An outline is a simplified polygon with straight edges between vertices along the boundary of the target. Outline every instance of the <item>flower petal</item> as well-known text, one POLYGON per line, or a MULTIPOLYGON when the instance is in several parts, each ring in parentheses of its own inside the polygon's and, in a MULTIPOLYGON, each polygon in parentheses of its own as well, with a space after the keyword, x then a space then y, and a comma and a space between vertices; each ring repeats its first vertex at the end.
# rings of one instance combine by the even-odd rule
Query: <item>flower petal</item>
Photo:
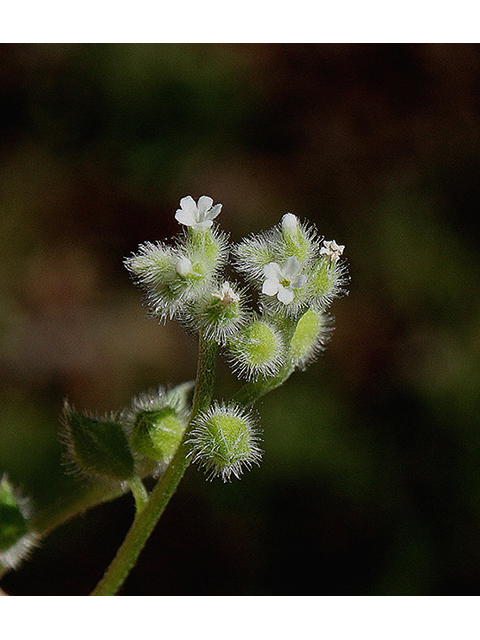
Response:
POLYGON ((213 204, 213 200, 211 197, 205 196, 201 196, 198 201, 197 206, 198 211, 199 215, 199 220, 203 220, 205 212, 209 210, 212 206, 213 204))
POLYGON ((263 267, 263 273, 265 278, 279 281, 282 276, 282 271, 279 266, 276 262, 271 262, 263 267))
POLYGON ((277 294, 280 288, 280 284, 279 284, 278 280, 270 279, 268 279, 264 281, 262 288, 262 293, 269 296, 273 296, 277 294))
POLYGON ((278 292, 277 295, 278 300, 285 304, 286 305, 290 304, 293 300, 294 298, 294 294, 292 290, 284 287, 280 287, 278 292))
POLYGON ((307 281, 307 276, 303 275, 298 275, 292 280, 291 285, 292 288, 300 288, 304 286, 307 281))
POLYGON ((197 206, 194 200, 191 196, 186 196, 180 200, 180 206, 183 211, 188 212, 196 216, 197 210, 197 206))
POLYGON ((222 208, 222 204, 217 204, 206 212, 204 216, 205 221, 206 220, 212 220, 217 217, 220 212, 222 208))
POLYGON ((181 224, 188 226, 194 226, 196 223, 196 219, 195 214, 190 211, 182 210, 183 209, 178 209, 175 215, 175 219, 181 224))
POLYGON ((286 261, 282 271, 284 275, 288 280, 292 280, 299 272, 301 269, 301 264, 299 260, 294 256, 290 256, 286 261))

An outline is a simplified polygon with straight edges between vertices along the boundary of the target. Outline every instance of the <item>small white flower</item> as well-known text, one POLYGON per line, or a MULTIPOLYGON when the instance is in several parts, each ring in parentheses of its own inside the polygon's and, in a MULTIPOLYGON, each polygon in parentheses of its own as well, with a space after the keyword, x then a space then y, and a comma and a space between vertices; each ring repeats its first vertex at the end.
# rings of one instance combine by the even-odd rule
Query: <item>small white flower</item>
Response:
POLYGON ((335 263, 339 260, 344 251, 345 247, 344 245, 338 245, 335 240, 330 241, 324 241, 321 249, 320 250, 320 255, 324 255, 328 258, 330 262, 335 263))
POLYGON ((276 296, 279 301, 286 305, 290 304, 294 299, 294 289, 301 288, 306 282, 308 278, 304 275, 299 275, 302 268, 301 262, 295 256, 291 256, 286 261, 282 269, 276 262, 272 262, 266 265, 263 269, 263 273, 266 279, 263 284, 262 293, 271 296, 276 296))
POLYGON ((197 231, 205 231, 213 226, 213 219, 217 217, 221 210, 222 204, 213 205, 213 199, 207 196, 201 196, 196 204, 194 200, 191 196, 186 196, 180 200, 180 207, 175 214, 175 218, 179 223, 192 228, 197 231))
POLYGON ((240 297, 233 289, 229 282, 224 282, 221 288, 220 293, 216 294, 216 293, 212 294, 214 298, 218 298, 222 306, 227 306, 234 303, 238 302, 240 299, 240 297))
POLYGON ((288 213, 283 216, 281 221, 282 227, 282 231, 287 235, 294 235, 298 230, 298 221, 295 215, 291 213, 288 213))
POLYGON ((176 263, 175 268, 176 272, 182 277, 188 276, 192 271, 192 264, 191 260, 187 257, 180 257, 176 263))

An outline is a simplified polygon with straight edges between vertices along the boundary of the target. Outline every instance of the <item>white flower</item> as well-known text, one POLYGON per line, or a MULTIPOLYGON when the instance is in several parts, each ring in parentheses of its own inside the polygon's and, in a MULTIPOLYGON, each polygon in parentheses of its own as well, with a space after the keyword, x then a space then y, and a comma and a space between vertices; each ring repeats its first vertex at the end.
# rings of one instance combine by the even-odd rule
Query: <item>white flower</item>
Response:
POLYGON ((175 214, 175 218, 179 223, 192 228, 197 231, 204 231, 210 228, 213 224, 213 219, 217 217, 221 210, 222 204, 213 205, 213 199, 207 196, 200 196, 197 205, 191 196, 186 196, 180 200, 180 207, 175 214))
POLYGON ((335 263, 338 261, 343 253, 345 246, 343 245, 338 245, 335 240, 330 241, 324 241, 321 249, 320 250, 320 255, 324 255, 328 258, 330 262, 335 263))
POLYGON ((238 302, 240 300, 240 296, 236 293, 228 282, 224 282, 222 286, 219 294, 214 293, 212 296, 218 298, 222 306, 227 306, 234 303, 238 302))
POLYGON ((276 295, 279 301, 286 305, 290 304, 294 298, 294 293, 293 289, 301 288, 306 282, 308 278, 304 275, 298 275, 302 267, 301 263, 295 256, 291 256, 286 261, 282 269, 276 262, 272 262, 264 266, 263 271, 265 278, 261 292, 271 297, 276 295))

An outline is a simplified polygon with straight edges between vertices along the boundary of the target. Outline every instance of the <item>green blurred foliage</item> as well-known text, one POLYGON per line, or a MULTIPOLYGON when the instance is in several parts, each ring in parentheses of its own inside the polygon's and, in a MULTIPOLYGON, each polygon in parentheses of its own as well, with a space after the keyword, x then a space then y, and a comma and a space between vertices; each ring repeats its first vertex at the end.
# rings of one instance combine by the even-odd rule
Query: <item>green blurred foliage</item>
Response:
MULTIPOLYGON (((1 45, 0 51, 0 468, 41 508, 79 482, 64 474, 57 435, 64 396, 81 409, 108 411, 126 404, 132 395, 150 387, 194 378, 196 341, 173 324, 161 326, 148 318, 121 262, 139 243, 169 237, 178 230, 173 216, 181 197, 207 194, 224 205, 221 222, 234 240, 274 225, 287 210, 316 222, 320 233, 345 245, 352 278, 349 297, 335 302, 336 329, 326 353, 304 373, 298 373, 259 404, 265 451, 264 464, 233 484, 209 483, 192 467, 122 591, 123 595, 476 595, 480 589, 480 347, 479 262, 480 154, 480 49, 478 45, 154 44, 1 45)), ((133 501, 127 496, 86 514, 51 534, 28 562, 1 582, 6 591, 20 595, 84 595, 93 588, 129 526, 133 501)), ((224 363, 219 363, 219 398, 237 388, 224 363)))

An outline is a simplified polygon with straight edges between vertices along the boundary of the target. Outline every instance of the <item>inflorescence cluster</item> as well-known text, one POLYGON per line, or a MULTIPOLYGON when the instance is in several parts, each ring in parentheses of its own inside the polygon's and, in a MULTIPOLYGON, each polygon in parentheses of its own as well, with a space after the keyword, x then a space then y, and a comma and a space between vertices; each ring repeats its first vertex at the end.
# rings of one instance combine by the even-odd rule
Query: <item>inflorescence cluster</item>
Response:
MULTIPOLYGON (((247 381, 257 382, 277 377, 287 377, 295 367, 303 369, 325 346, 331 332, 332 322, 327 310, 333 300, 343 294, 348 277, 343 256, 344 246, 320 238, 313 226, 302 222, 293 214, 287 212, 273 229, 247 238, 231 247, 226 235, 217 229, 214 222, 221 211, 222 204, 214 205, 211 197, 203 196, 196 203, 190 195, 181 200, 175 218, 184 228, 184 233, 179 235, 172 246, 159 242, 142 244, 136 253, 125 260, 126 267, 145 294, 144 300, 152 315, 161 321, 176 318, 189 330, 202 333, 204 339, 215 341, 223 350, 236 374, 247 381), (236 271, 242 283, 224 277, 223 272, 227 264, 236 271)), ((197 417, 188 441, 191 455, 213 475, 221 475, 224 479, 240 474, 244 462, 247 466, 260 458, 254 424, 242 407, 229 403, 211 407, 208 414, 197 417), (247 439, 248 446, 237 446, 243 438, 231 439, 227 428, 218 425, 228 422, 229 416, 247 439), (241 451, 236 454, 234 443, 241 451)))
POLYGON ((189 195, 181 200, 175 218, 183 228, 172 244, 147 242, 125 261, 126 267, 143 292, 150 314, 161 322, 177 318, 187 330, 200 334, 203 342, 215 343, 225 354, 234 373, 254 390, 228 402, 214 402, 192 414, 187 398, 193 384, 186 383, 169 390, 161 388, 133 399, 129 407, 103 418, 79 413, 67 404, 64 413, 67 459, 83 474, 106 477, 112 481, 131 482, 150 473, 160 475, 181 443, 188 447, 185 454, 205 469, 210 478, 216 475, 227 481, 261 459, 257 426, 249 407, 257 398, 283 383, 295 369, 304 369, 326 345, 333 324, 327 310, 334 299, 344 293, 347 275, 343 254, 344 246, 321 239, 312 225, 302 222, 293 213, 286 213, 275 228, 246 238, 232 247, 226 234, 217 228, 216 220, 223 206, 205 195, 196 201, 189 195), (226 267, 237 276, 225 278, 226 267))
MULTIPOLYGON (((149 475, 160 476, 181 447, 185 447, 184 455, 203 468, 210 479, 218 475, 226 482, 261 461, 259 430, 250 407, 258 398, 284 382, 295 369, 303 369, 323 350, 331 332, 332 322, 327 310, 334 299, 344 294, 348 276, 343 254, 344 246, 320 237, 313 226, 287 212, 275 228, 246 238, 232 247, 226 234, 217 228, 216 220, 223 206, 204 195, 197 202, 189 195, 181 200, 175 217, 183 229, 172 244, 145 242, 136 253, 125 259, 125 266, 142 290, 151 315, 161 321, 176 319, 188 330, 199 334, 201 342, 222 350, 236 375, 246 383, 231 401, 210 401, 199 407, 190 398, 194 383, 188 382, 172 388, 161 387, 133 398, 129 406, 103 417, 79 412, 66 402, 63 414, 65 457, 70 467, 80 474, 132 489, 139 509, 147 497, 141 479, 149 475), (227 266, 234 277, 224 275, 227 266)), ((11 567, 35 544, 34 537, 26 535, 26 507, 4 478, 0 483, 0 512, 8 514, 10 528, 0 527, 0 562, 11 567)), ((197 377, 195 393, 201 390, 197 377)))

